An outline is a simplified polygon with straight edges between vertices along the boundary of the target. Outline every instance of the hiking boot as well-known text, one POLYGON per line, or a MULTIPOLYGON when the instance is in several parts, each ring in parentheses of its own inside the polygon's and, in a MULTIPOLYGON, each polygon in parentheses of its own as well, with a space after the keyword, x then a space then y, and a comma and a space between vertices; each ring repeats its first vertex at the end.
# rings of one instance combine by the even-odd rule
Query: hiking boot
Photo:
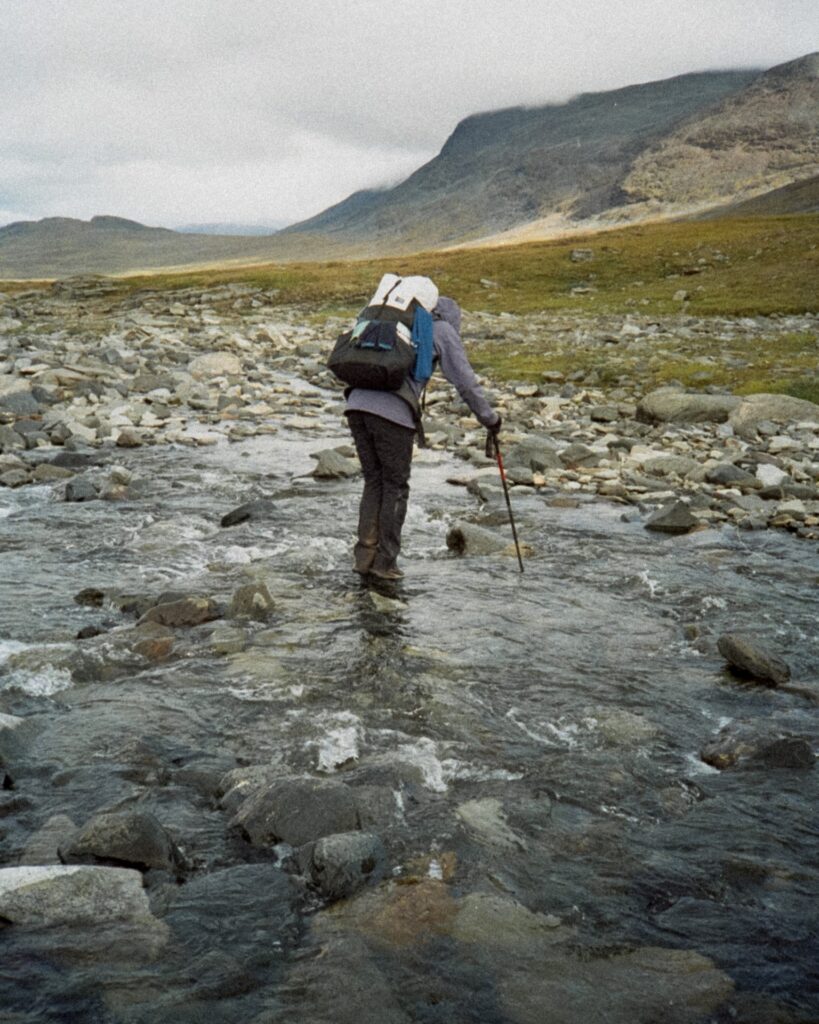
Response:
POLYGON ((372 567, 375 556, 375 550, 370 550, 358 551, 355 553, 353 569, 357 573, 363 576, 367 575, 372 571, 372 567))
POLYGON ((386 569, 370 568, 370 574, 380 579, 392 581, 395 581, 403 579, 405 574, 396 566, 386 569))

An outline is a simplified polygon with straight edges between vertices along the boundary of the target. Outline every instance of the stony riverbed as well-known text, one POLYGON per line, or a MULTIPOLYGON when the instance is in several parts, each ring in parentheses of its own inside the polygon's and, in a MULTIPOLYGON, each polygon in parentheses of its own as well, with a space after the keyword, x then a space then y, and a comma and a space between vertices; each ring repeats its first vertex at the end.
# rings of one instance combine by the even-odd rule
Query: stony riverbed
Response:
MULTIPOLYGON (((0 299, 0 787, 0 984, 6 1021, 420 1022, 799 1022, 817 1016, 816 750, 819 408, 779 396, 751 400, 673 390, 648 396, 624 380, 613 393, 581 379, 487 388, 504 416, 503 446, 527 571, 519 574, 496 467, 483 456, 483 435, 443 382, 431 388, 426 419, 430 449, 416 452, 402 584, 373 587, 349 571, 359 480, 336 389, 323 369, 323 354, 341 323, 246 286, 121 297, 92 279, 0 299), (729 671, 750 650, 749 672, 729 671)), ((686 324, 628 319, 574 323, 588 345, 663 344, 686 324)), ((471 314, 464 333, 478 344, 550 331, 565 344, 564 321, 471 314)), ((760 332, 816 329, 808 317, 756 325, 760 332)), ((754 334, 748 321, 721 328, 754 334)))

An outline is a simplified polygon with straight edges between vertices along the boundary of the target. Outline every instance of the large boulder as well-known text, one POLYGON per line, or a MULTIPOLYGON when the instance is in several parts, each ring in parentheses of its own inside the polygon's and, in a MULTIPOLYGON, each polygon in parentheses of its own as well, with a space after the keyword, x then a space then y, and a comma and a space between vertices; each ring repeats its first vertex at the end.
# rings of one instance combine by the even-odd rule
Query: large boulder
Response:
POLYGON ((141 874, 136 870, 108 867, 50 865, 46 866, 25 866, 0 869, 0 918, 19 925, 100 924, 113 921, 148 918, 150 914, 148 899, 143 887, 141 874))
POLYGON ((377 881, 383 876, 386 860, 385 850, 379 837, 372 833, 356 831, 321 838, 313 846, 309 857, 308 872, 312 882, 325 898, 333 900, 348 897, 368 883, 377 881))
POLYGON ((254 846, 274 845, 281 842, 297 847, 329 835, 357 831, 360 827, 359 810, 355 790, 335 780, 321 780, 306 777, 283 779, 258 789, 244 800, 231 823, 243 833, 254 846))
POLYGON ((124 811, 97 814, 79 830, 66 847, 60 847, 60 856, 65 863, 114 862, 141 870, 156 869, 177 870, 182 866, 183 857, 168 833, 157 819, 151 813, 136 811, 124 811))
POLYGON ((730 415, 742 402, 741 398, 730 395, 716 395, 700 393, 691 393, 673 388, 661 388, 644 396, 638 404, 636 417, 639 421, 649 423, 674 422, 678 423, 723 422, 727 421, 730 415))
POLYGON ((739 405, 730 413, 729 422, 737 434, 747 438, 755 435, 758 424, 765 421, 781 424, 800 421, 819 422, 819 405, 809 401, 782 394, 761 393, 744 397, 739 405))

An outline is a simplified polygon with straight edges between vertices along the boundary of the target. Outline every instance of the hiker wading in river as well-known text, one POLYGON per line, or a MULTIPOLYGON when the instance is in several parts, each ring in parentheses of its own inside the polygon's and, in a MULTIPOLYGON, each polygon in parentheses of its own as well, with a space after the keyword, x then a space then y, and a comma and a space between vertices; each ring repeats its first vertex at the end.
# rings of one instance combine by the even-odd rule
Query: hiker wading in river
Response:
MULTIPOLYGON (((412 400, 418 403, 424 385, 409 374, 401 390, 410 393, 405 399, 399 392, 354 388, 349 391, 345 410, 364 475, 364 488, 359 511, 358 538, 355 548, 355 571, 390 580, 400 579, 403 575, 395 562, 400 551, 401 533, 407 509, 413 444, 417 426, 412 400)), ((461 310, 452 298, 440 297, 432 312, 433 346, 433 364, 438 365, 446 378, 456 389, 481 424, 497 436, 502 420, 488 402, 467 357, 460 336, 461 310)))

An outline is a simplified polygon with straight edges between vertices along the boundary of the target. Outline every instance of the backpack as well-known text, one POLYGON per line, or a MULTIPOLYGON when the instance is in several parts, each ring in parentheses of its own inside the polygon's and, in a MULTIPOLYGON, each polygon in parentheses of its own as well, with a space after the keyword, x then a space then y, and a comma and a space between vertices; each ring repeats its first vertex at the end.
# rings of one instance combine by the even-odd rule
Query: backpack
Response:
POLYGON ((433 351, 431 311, 438 301, 438 290, 429 278, 414 276, 403 278, 393 274, 384 274, 371 301, 359 316, 353 329, 340 335, 327 361, 328 368, 347 386, 390 391, 399 391, 409 374, 424 382, 431 376, 433 351))

